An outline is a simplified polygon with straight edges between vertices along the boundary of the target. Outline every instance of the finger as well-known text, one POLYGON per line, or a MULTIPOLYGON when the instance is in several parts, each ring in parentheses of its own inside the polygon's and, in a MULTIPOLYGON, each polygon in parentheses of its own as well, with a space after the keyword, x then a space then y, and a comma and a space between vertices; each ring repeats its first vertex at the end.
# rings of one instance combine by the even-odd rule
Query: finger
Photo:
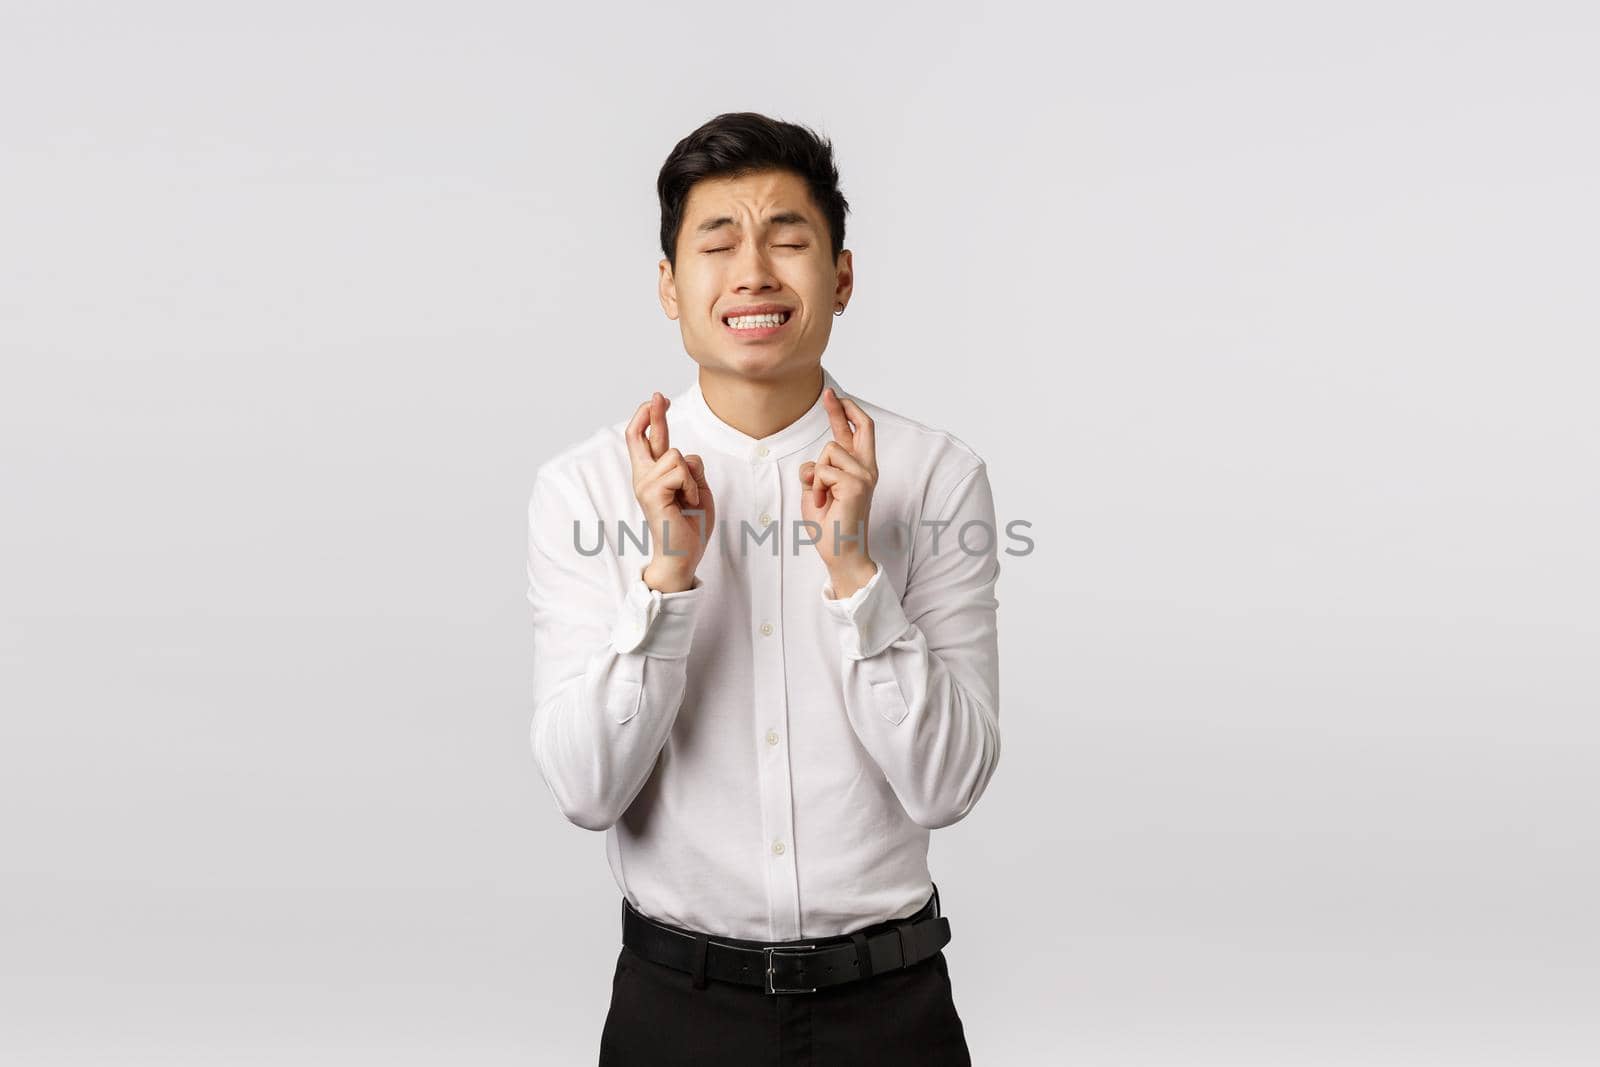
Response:
POLYGON ((711 490, 708 482, 702 457, 697 454, 691 454, 684 457, 701 492, 701 498, 705 499, 711 496, 711 490))
POLYGON ((846 495, 854 496, 863 488, 863 484, 859 478, 837 467, 826 464, 818 464, 812 473, 814 482, 832 489, 842 488, 846 495))
POLYGON ((653 392, 650 407, 650 440, 653 457, 660 458, 670 447, 668 428, 665 417, 667 403, 661 392, 653 392))
POLYGON ((847 418, 847 413, 834 389, 830 386, 824 389, 822 395, 825 408, 828 414, 835 440, 847 448, 852 446, 853 438, 847 418))
POLYGON ((867 467, 852 453, 836 442, 829 442, 823 449, 818 461, 847 471, 866 481, 871 481, 867 467))
POLYGON ((629 456, 636 473, 640 473, 652 467, 656 457, 652 454, 650 446, 643 434, 644 428, 649 424, 650 414, 650 401, 639 405, 625 429, 624 436, 629 456))
POLYGON ((687 463, 678 454, 670 452, 661 459, 662 465, 652 478, 650 491, 664 506, 674 504, 677 493, 681 491, 689 507, 699 508, 698 485, 687 463))
POLYGON ((875 439, 875 428, 873 420, 854 400, 844 396, 841 400, 843 408, 855 426, 854 448, 850 451, 869 466, 876 466, 875 439))
POLYGON ((692 508, 698 509, 702 507, 699 480, 690 464, 680 455, 678 465, 684 478, 682 488, 688 505, 692 508))
POLYGON ((711 490, 706 478, 703 461, 699 455, 686 455, 683 461, 690 471, 690 477, 695 488, 695 501, 691 506, 702 510, 709 511, 713 505, 711 490))
POLYGON ((815 472, 818 464, 814 461, 808 461, 800 466, 800 478, 806 493, 808 493, 814 506, 820 508, 824 505, 826 497, 826 486, 815 478, 815 472))
POLYGON ((870 501, 871 482, 850 472, 825 463, 818 465, 813 472, 813 479, 831 492, 835 499, 844 500, 863 500, 870 501))
POLYGON ((682 491, 686 501, 690 507, 700 508, 699 483, 685 457, 676 449, 669 448, 661 459, 662 471, 672 475, 674 488, 682 491))
MULTIPOLYGON (((813 472, 815 483, 825 495, 830 493, 837 500, 845 500, 856 499, 864 495, 866 487, 861 481, 848 473, 827 465, 819 465, 813 472)), ((860 533, 863 529, 864 519, 856 519, 856 532, 860 533)), ((823 498, 818 498, 819 507, 823 502, 823 498)))

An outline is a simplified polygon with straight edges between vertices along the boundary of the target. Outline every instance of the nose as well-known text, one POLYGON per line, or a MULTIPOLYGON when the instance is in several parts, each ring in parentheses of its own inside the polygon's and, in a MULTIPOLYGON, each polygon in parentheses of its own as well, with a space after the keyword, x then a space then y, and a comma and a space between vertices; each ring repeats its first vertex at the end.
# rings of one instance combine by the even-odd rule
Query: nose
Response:
POLYGON ((779 288, 778 281, 772 269, 765 245, 757 241, 749 241, 742 244, 736 254, 735 272, 734 277, 736 290, 743 292, 759 292, 779 288))

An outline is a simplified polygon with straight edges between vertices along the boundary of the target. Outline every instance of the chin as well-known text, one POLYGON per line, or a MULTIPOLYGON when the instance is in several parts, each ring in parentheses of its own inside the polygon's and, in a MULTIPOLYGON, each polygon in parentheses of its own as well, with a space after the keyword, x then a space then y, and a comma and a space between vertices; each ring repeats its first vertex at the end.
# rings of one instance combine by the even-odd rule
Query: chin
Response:
POLYGON ((744 377, 755 378, 778 376, 792 367, 794 361, 791 353, 773 348, 762 348, 758 346, 740 346, 727 354, 722 362, 731 371, 744 377))

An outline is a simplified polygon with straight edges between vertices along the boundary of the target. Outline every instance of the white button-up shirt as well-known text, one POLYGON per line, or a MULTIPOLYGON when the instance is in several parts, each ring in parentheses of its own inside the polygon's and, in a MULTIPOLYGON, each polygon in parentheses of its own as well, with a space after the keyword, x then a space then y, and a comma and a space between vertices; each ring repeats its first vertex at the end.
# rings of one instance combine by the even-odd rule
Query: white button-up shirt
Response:
MULTIPOLYGON (((802 521, 799 469, 833 438, 822 397, 791 425, 758 440, 721 421, 707 405, 696 377, 667 410, 671 448, 701 456, 716 505, 715 525, 690 590, 661 594, 642 581, 653 536, 635 498, 623 419, 564 449, 536 469, 529 507, 528 593, 534 626, 532 753, 560 810, 576 825, 606 832, 606 854, 620 892, 643 914, 682 927, 735 938, 785 940, 836 935, 914 912, 933 891, 927 860, 929 831, 967 816, 985 790, 1000 756, 996 585, 999 535, 985 463, 955 436, 852 396, 874 421, 879 478, 870 506, 866 551, 879 566, 867 586, 836 600, 814 541, 832 535, 802 521)), ((846 395, 824 367, 825 384, 846 395)))

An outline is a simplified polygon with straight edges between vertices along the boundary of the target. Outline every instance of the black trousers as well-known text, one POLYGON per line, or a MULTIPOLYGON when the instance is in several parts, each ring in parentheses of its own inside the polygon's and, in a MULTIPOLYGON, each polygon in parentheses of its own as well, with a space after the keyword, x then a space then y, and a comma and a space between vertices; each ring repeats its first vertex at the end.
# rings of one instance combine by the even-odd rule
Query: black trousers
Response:
MULTIPOLYGON (((962 1022, 956 1010, 944 951, 916 965, 810 993, 768 994, 761 989, 711 980, 701 989, 692 988, 692 975, 641 958, 624 945, 617 959, 610 1006, 600 1041, 599 1067, 673 1067, 711 1064, 748 1067, 972 1067, 962 1022)), ((892 923, 863 928, 871 935, 892 923)), ((757 944, 737 939, 718 938, 736 944, 757 944)))

